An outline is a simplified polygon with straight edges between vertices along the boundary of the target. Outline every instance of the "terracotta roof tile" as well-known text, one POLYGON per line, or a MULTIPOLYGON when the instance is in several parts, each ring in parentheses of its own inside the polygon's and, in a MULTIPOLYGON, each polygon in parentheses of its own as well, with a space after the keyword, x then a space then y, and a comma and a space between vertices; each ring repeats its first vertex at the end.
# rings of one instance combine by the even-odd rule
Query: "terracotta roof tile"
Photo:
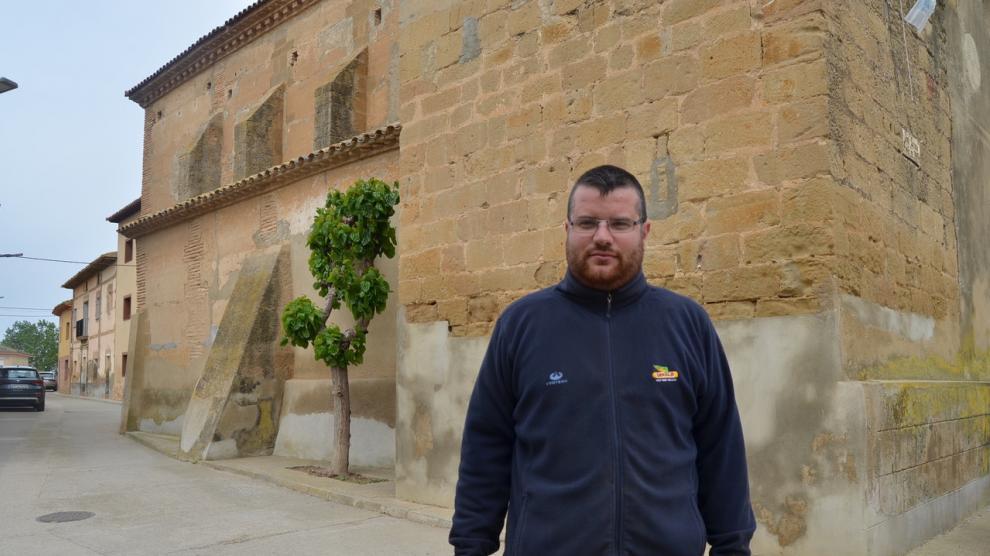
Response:
POLYGON ((118 228, 121 233, 130 238, 136 238, 177 223, 280 187, 306 177, 358 160, 399 148, 400 124, 393 124, 352 138, 270 168, 241 180, 191 198, 152 214, 143 216, 118 228))
POLYGON ((61 286, 68 289, 73 289, 94 274, 103 270, 116 263, 117 257, 117 252, 108 252, 95 259, 61 286))
POLYGON ((191 77, 282 23, 320 0, 258 0, 203 36, 152 74, 124 93, 126 97, 145 107, 191 77))

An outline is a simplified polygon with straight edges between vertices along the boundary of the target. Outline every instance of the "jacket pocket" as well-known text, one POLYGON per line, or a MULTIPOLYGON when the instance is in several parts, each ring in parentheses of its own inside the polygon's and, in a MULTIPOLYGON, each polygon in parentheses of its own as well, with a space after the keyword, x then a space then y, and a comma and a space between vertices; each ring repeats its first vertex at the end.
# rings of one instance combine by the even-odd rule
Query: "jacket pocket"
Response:
POLYGON ((525 538, 529 501, 530 495, 527 493, 523 495, 520 511, 516 528, 512 535, 511 545, 506 552, 506 555, 521 556, 525 556, 523 549, 523 542, 525 538))

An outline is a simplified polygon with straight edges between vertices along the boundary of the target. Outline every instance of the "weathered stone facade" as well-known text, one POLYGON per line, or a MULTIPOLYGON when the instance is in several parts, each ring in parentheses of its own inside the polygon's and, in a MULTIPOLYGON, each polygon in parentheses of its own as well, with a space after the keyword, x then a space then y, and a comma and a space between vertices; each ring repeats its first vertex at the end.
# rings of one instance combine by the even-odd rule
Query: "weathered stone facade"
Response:
POLYGON ((717 321, 733 369, 749 450, 754 505, 761 525, 753 546, 769 553, 811 553, 826 545, 833 554, 897 554, 949 526, 990 498, 990 415, 985 252, 987 177, 981 156, 955 157, 956 148, 986 153, 987 141, 974 129, 960 134, 956 119, 986 115, 985 91, 970 84, 987 62, 958 54, 965 39, 984 44, 989 16, 975 1, 941 8, 921 35, 904 24, 899 6, 883 0, 853 3, 813 1, 507 1, 404 2, 401 39, 403 207, 400 232, 400 298, 404 307, 399 362, 398 493, 409 498, 447 505, 451 502, 463 412, 491 323, 508 303, 533 289, 554 283, 562 273, 565 202, 569 185, 585 168, 605 162, 626 166, 643 180, 653 224, 644 264, 649 280, 698 299, 717 321))
MULTIPOLYGON (((194 459, 263 454, 316 457, 326 452, 331 424, 328 371, 308 350, 279 347, 281 309, 299 294, 314 297, 305 242, 316 208, 322 206, 329 188, 346 187, 362 177, 396 180, 398 138, 397 97, 395 42, 398 13, 372 2, 273 1, 240 13, 227 31, 205 36, 194 48, 128 93, 146 109, 141 217, 122 226, 123 233, 137 238, 138 308, 134 362, 135 383, 130 393, 124 428, 181 435, 184 456, 194 459)), ((358 465, 394 465, 395 307, 372 324, 366 363, 351 370, 355 439, 351 462, 358 465)), ((382 261, 379 266, 397 284, 397 261, 382 261)), ((336 313, 332 320, 347 325, 347 318, 336 313)))
MULTIPOLYGON (((371 175, 400 181, 399 262, 384 265, 398 296, 372 327, 369 361, 354 372, 355 447, 368 464, 395 461, 397 495, 420 502, 451 505, 464 411, 492 324, 507 303, 562 277, 566 192, 579 173, 601 163, 619 164, 642 178, 653 223, 644 264, 649 281, 697 298, 714 317, 729 356, 747 440, 754 505, 760 524, 753 546, 760 553, 898 554, 954 524, 990 497, 990 257, 983 246, 990 235, 990 145, 980 123, 990 116, 990 98, 980 76, 990 73, 989 9, 974 0, 943 3, 921 34, 904 24, 900 5, 887 0, 828 2, 821 0, 429 0, 332 2, 270 0, 239 15, 128 93, 146 109, 142 219, 122 227, 138 244, 139 372, 143 401, 130 403, 131 426, 179 434, 192 392, 203 382, 246 261, 288 252, 285 295, 311 295, 304 242, 311 217, 327 190, 371 175), (394 450, 380 450, 394 435, 394 450)), ((328 402, 321 394, 325 371, 307 351, 281 349, 262 333, 269 377, 294 377, 235 408, 217 409, 211 420, 237 409, 224 440, 263 422, 259 399, 283 408, 264 449, 327 458, 328 402)))

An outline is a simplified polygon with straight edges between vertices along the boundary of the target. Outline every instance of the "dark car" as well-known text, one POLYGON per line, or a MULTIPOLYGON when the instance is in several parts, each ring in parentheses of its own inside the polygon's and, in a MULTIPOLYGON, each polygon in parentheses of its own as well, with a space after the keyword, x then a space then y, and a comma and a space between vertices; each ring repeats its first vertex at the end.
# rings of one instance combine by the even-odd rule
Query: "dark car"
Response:
POLYGON ((44 411, 46 392, 44 382, 37 370, 31 367, 20 366, 16 367, 0 367, 0 405, 27 405, 32 406, 38 411, 44 411))
POLYGON ((47 390, 58 391, 58 382, 57 373, 54 371, 40 371, 39 374, 43 380, 45 389, 47 390))

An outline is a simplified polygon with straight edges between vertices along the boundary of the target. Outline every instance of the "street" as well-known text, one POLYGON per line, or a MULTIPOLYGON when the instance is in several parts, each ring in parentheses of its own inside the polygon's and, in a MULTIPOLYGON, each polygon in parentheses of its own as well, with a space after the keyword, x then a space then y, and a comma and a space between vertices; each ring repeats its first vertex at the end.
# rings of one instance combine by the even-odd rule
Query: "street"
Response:
POLYGON ((201 466, 173 460, 117 433, 120 405, 49 394, 46 412, 37 413, 30 409, 0 408, 0 554, 108 555, 113 554, 323 554, 354 555, 435 555, 451 553, 445 530, 329 502, 261 482, 201 466), (56 512, 91 512, 95 515, 81 521, 42 523, 36 518, 56 512))

